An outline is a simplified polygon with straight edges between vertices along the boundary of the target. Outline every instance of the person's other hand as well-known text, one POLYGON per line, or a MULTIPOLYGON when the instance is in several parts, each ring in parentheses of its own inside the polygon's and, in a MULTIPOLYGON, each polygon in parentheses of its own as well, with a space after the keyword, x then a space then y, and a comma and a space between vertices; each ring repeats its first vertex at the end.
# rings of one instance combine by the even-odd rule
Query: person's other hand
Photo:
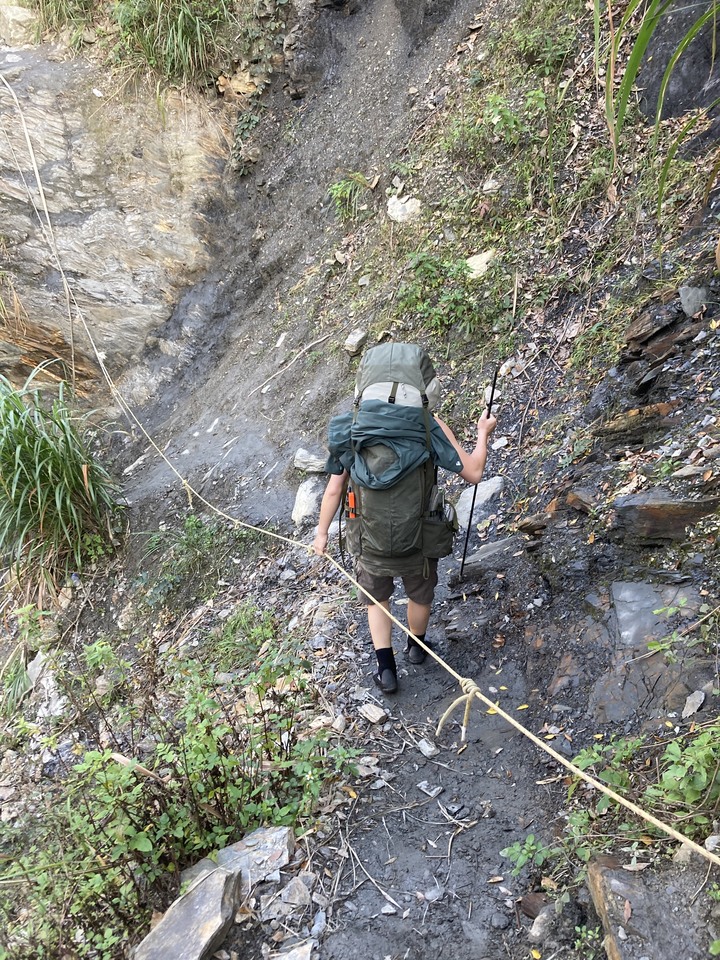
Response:
POLYGON ((313 543, 313 550, 316 555, 323 555, 326 549, 328 540, 328 533, 323 534, 318 532, 315 537, 313 543))

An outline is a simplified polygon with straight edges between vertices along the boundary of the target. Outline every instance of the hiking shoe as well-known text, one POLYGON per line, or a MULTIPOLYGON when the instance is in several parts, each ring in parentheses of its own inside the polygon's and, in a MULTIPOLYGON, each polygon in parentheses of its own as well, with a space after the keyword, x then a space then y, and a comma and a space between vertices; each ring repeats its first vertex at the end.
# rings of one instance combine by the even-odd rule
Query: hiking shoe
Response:
POLYGON ((407 653, 408 659, 410 663, 418 665, 423 663, 425 661, 427 654, 423 648, 416 644, 413 644, 408 646, 407 653))
POLYGON ((380 673, 374 674, 373 679, 375 683, 380 689, 384 693, 388 694, 396 692, 398 687, 396 674, 391 669, 387 668, 380 673))
MULTIPOLYGON (((421 664, 426 660, 427 652, 424 648, 415 643, 409 642, 405 652, 410 663, 417 665, 421 664)), ((432 645, 426 639, 425 645, 432 649, 432 645)))

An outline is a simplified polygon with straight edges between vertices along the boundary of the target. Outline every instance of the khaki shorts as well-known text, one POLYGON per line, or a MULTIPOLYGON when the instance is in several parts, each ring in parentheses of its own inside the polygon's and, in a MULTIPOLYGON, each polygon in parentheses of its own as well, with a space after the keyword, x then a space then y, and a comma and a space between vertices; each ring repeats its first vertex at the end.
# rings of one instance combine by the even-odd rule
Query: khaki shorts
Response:
MULTIPOLYGON (((428 559, 429 572, 428 577, 424 577, 422 573, 406 575, 401 577, 407 597, 417 603, 426 606, 432 603, 435 588, 438 582, 437 568, 438 564, 437 559, 428 559)), ((389 600, 393 593, 395 584, 393 576, 377 575, 368 572, 358 563, 356 567, 356 578, 359 584, 379 601, 389 600)), ((372 602, 365 594, 360 593, 359 598, 362 602, 368 605, 372 602)))

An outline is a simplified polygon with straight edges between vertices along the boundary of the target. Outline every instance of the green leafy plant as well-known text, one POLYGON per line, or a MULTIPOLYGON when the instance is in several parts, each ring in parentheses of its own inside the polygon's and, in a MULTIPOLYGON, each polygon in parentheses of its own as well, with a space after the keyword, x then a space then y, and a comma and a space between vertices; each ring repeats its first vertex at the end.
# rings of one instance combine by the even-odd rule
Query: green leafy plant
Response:
POLYGON ((469 268, 465 260, 457 260, 423 252, 419 252, 410 257, 407 264, 409 278, 402 283, 399 289, 396 304, 398 313, 411 313, 421 319, 436 333, 446 332, 454 328, 467 335, 477 331, 484 319, 479 309, 478 295, 473 288, 469 268))
MULTIPOLYGON (((111 716, 97 696, 90 707, 126 742, 121 752, 118 738, 110 749, 77 750, 77 761, 69 758, 42 823, 42 835, 7 860, 0 882, 0 917, 14 936, 8 956, 15 960, 64 955, 115 960, 119 944, 132 944, 152 908, 163 909, 178 891, 180 870, 261 824, 292 824, 313 816, 323 787, 351 766, 352 752, 322 731, 313 730, 305 718, 315 696, 297 640, 281 632, 270 617, 244 604, 224 627, 228 635, 252 637, 255 657, 247 656, 232 679, 220 685, 211 647, 204 659, 170 652, 159 661, 157 675, 173 681, 146 691, 142 729, 135 701, 140 693, 130 680, 134 666, 115 655, 110 642, 103 639, 85 647, 77 660, 82 670, 112 672, 128 698, 126 706, 116 702, 111 716), (142 734, 142 760, 133 741, 142 734)), ((78 683, 78 670, 57 674, 71 696, 78 683)), ((45 749, 56 750, 56 737, 44 738, 45 749)))
POLYGON ((328 190, 338 216, 343 221, 351 222, 358 219, 363 210, 364 202, 367 195, 371 190, 371 183, 364 174, 357 172, 350 172, 347 176, 331 185, 328 190))
MULTIPOLYGON (((636 757, 640 748, 644 746, 644 740, 640 738, 613 738, 608 744, 598 743, 580 752, 573 761, 580 770, 591 770, 603 782, 623 795, 629 790, 632 783, 630 761, 636 757)), ((613 801, 604 795, 598 801, 596 808, 597 812, 604 812, 613 801)), ((570 797, 577 785, 577 781, 569 790, 570 797)))
POLYGON ((85 428, 86 418, 75 418, 65 399, 66 386, 61 381, 55 401, 46 404, 32 384, 37 369, 18 391, 4 377, 0 377, 0 552, 8 557, 19 578, 38 583, 41 578, 56 580, 73 569, 81 570, 85 559, 83 551, 85 536, 96 535, 108 543, 112 535, 112 520, 117 508, 115 497, 118 489, 105 469, 91 451, 85 428))
POLYGON ((259 534, 241 527, 230 527, 190 514, 184 519, 181 530, 163 529, 149 535, 142 561, 143 565, 156 559, 154 574, 143 572, 134 585, 142 595, 142 604, 152 610, 163 609, 171 600, 177 605, 181 596, 189 599, 197 597, 209 598, 217 592, 218 583, 226 571, 226 564, 234 553, 244 554, 258 546, 259 534))
POLYGON ((708 827, 720 801, 720 742, 718 726, 712 726, 695 735, 678 738, 667 745, 659 761, 660 776, 657 782, 646 789, 645 798, 664 810, 671 810, 678 819, 683 822, 683 829, 692 835, 708 827))
POLYGON ((518 841, 500 851, 501 856, 508 858, 514 865, 511 876, 518 876, 524 867, 528 864, 539 868, 548 861, 558 856, 560 851, 556 848, 546 846, 536 839, 535 834, 528 834, 524 841, 518 841))
POLYGON ((527 128, 520 115, 512 109, 505 96, 501 94, 491 94, 487 98, 482 120, 506 146, 515 146, 527 128))
POLYGON ((576 938, 573 946, 577 956, 583 960, 599 960, 604 954, 602 931, 598 928, 590 928, 585 925, 575 927, 576 938))

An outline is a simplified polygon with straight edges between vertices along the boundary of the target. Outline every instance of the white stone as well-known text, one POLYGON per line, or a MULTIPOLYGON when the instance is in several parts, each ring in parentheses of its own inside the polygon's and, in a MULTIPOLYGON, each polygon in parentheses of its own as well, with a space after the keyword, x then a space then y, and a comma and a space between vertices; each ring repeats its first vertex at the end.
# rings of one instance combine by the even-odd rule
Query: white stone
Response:
POLYGON ((497 254, 496 249, 492 248, 467 258, 466 263, 470 271, 468 277, 470 279, 478 279, 484 276, 487 272, 491 263, 495 258, 497 254))
POLYGON ((404 199, 394 196, 389 199, 387 209, 388 217, 393 221, 401 224, 416 221, 421 215, 421 203, 417 198, 409 197, 404 199))
POLYGON ((359 708, 359 713, 372 724, 377 724, 382 722, 387 718, 387 714, 383 709, 376 705, 371 703, 364 703, 359 708))
POLYGON ((313 473, 324 473, 325 470, 326 458, 315 455, 300 447, 297 451, 294 458, 294 465, 296 469, 306 472, 313 473))
POLYGON ((682 718, 685 719, 691 716, 697 712, 703 704, 705 700, 705 692, 698 690, 687 697, 685 705, 682 711, 682 718))
POLYGON ((30 10, 23 6, 7 3, 0 3, 0 42, 9 46, 28 45, 32 44, 37 27, 37 16, 30 10))
MULTIPOLYGON (((505 487, 505 479, 499 476, 480 482, 477 486, 472 522, 476 524, 487 516, 489 505, 500 496, 505 487)), ((456 505, 457 518, 461 528, 467 529, 470 522, 470 512, 475 488, 469 486, 461 495, 456 505)))
POLYGON ((344 348, 351 356, 355 356, 359 354, 367 342, 368 338, 368 330, 359 328, 352 331, 347 338, 344 344, 344 348))
POLYGON ((319 507, 325 484, 317 477, 311 477, 301 483, 296 495, 295 504, 292 513, 292 520, 297 526, 301 526, 312 519, 316 519, 319 511, 319 507))

